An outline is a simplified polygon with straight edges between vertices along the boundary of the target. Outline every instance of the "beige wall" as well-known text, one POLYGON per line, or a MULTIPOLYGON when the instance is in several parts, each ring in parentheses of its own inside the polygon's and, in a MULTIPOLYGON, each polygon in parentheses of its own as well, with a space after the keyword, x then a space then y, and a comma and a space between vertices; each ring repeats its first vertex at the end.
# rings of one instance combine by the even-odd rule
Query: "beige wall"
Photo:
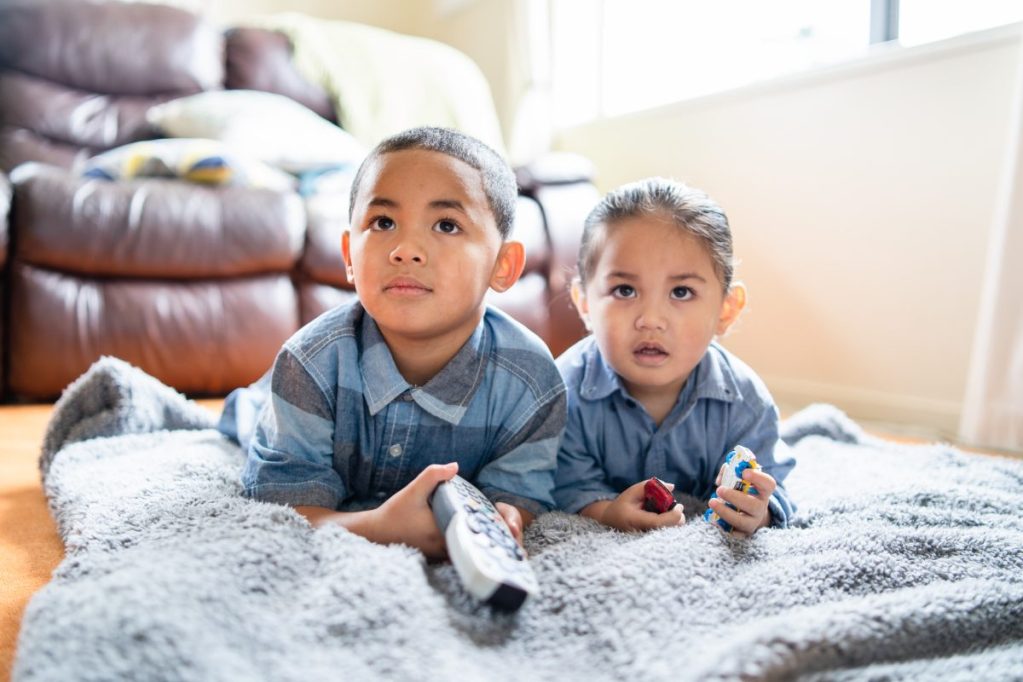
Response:
POLYGON ((983 275, 984 258, 1009 129, 1009 116, 1020 47, 1017 33, 1002 31, 989 40, 964 40, 876 57, 863 65, 777 82, 639 115, 594 123, 564 132, 558 146, 590 156, 597 165, 602 190, 647 175, 668 175, 706 189, 725 207, 733 223, 740 276, 751 289, 751 305, 737 329, 724 341, 762 374, 778 398, 791 407, 818 400, 837 404, 857 418, 915 424, 931 435, 954 436, 959 421, 983 275))

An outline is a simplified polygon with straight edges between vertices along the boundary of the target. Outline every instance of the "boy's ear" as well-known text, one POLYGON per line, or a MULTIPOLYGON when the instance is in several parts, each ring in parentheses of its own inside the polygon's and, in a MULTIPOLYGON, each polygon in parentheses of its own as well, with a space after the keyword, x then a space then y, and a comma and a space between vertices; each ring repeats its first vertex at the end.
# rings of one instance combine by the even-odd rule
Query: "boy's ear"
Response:
POLYGON ((747 291, 745 287, 740 281, 733 284, 723 301, 719 318, 716 329, 716 335, 724 335, 739 316, 745 307, 747 302, 747 291))
POLYGON ((506 241, 501 245, 493 272, 489 284, 491 288, 500 293, 507 290, 518 281, 522 274, 525 264, 525 255, 523 243, 515 241, 506 241))
POLYGON ((347 277, 350 283, 354 283, 354 274, 350 252, 350 230, 345 230, 342 235, 341 244, 342 255, 344 260, 347 277))
POLYGON ((577 276, 572 281, 570 288, 571 299, 581 318, 587 331, 592 331, 588 310, 588 302, 580 280, 577 276))

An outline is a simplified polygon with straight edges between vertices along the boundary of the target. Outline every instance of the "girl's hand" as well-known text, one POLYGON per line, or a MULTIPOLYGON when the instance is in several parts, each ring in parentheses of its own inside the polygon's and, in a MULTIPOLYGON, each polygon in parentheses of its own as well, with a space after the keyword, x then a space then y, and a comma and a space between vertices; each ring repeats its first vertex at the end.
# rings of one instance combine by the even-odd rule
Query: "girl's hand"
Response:
POLYGON ((522 516, 518 508, 510 504, 502 502, 496 502, 495 506, 508 526, 516 542, 524 549, 523 544, 523 528, 524 524, 522 516))
POLYGON ((723 487, 717 487, 718 498, 710 500, 709 505, 720 517, 731 525, 733 529, 732 533, 741 537, 751 536, 759 529, 769 525, 771 518, 768 506, 768 500, 778 486, 775 479, 761 470, 746 469, 743 473, 743 480, 748 481, 757 491, 756 495, 745 493, 741 491, 723 487), (724 502, 732 503, 737 509, 730 509, 724 502))
MULTIPOLYGON (((625 531, 645 531, 658 528, 682 525, 684 521, 683 509, 681 504, 666 512, 659 514, 647 511, 643 508, 645 495, 644 491, 645 481, 641 481, 626 489, 613 500, 596 502, 582 510, 583 514, 599 521, 605 525, 625 531)), ((674 484, 666 483, 669 489, 674 489, 674 484)))

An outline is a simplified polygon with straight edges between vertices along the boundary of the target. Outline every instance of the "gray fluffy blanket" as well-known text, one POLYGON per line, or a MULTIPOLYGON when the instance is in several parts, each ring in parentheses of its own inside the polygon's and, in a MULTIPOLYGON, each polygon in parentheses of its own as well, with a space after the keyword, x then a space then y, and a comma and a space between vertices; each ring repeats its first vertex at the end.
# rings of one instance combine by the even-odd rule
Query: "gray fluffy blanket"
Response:
POLYGON ((140 371, 105 358, 66 391, 54 414, 41 459, 45 488, 68 553, 49 584, 33 598, 24 619, 14 671, 15 680, 517 680, 910 679, 975 680, 1023 679, 1023 462, 960 453, 947 446, 902 446, 872 438, 832 406, 812 406, 784 422, 784 436, 794 447, 799 462, 787 484, 800 508, 791 529, 761 531, 751 540, 732 539, 695 516, 703 506, 691 500, 686 526, 645 534, 622 534, 575 516, 553 513, 540 516, 525 537, 543 591, 514 615, 495 614, 466 597, 450 564, 428 565, 418 552, 401 546, 378 546, 336 527, 314 531, 290 508, 243 499, 239 494, 240 450, 209 428, 213 416, 140 371))

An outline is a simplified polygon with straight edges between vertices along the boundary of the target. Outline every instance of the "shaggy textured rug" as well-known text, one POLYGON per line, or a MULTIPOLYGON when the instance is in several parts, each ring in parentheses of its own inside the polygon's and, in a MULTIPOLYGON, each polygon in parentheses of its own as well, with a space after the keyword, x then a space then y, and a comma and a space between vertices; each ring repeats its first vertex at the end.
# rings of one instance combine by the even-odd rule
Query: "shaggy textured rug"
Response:
POLYGON ((542 591, 514 615, 498 614, 469 600, 449 564, 428 565, 418 552, 401 546, 378 546, 336 527, 313 531, 294 510, 239 497, 242 453, 210 427, 212 416, 153 379, 119 361, 103 359, 66 391, 54 413, 41 460, 45 489, 68 551, 66 559, 26 611, 14 671, 15 680, 376 680, 526 680, 901 679, 983 680, 1023 678, 1023 462, 964 454, 946 446, 902 446, 872 438, 834 408, 814 405, 786 421, 783 430, 799 461, 787 484, 800 508, 790 529, 761 531, 751 540, 731 539, 697 517, 704 505, 687 499, 688 524, 647 534, 619 534, 580 517, 552 513, 541 516, 525 536, 542 591))

